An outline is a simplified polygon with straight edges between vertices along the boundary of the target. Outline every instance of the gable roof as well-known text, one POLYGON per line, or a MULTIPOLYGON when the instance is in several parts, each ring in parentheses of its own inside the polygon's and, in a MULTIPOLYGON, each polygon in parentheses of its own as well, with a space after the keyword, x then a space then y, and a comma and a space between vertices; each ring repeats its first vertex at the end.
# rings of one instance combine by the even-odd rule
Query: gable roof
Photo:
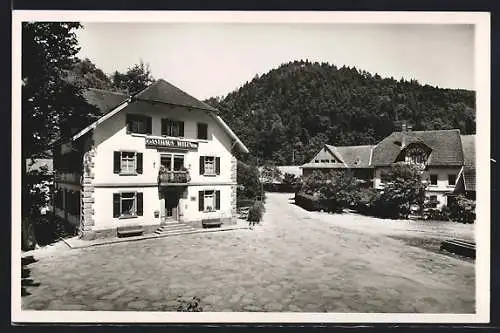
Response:
POLYGON ((109 112, 130 98, 130 96, 122 93, 92 88, 90 88, 83 91, 83 96, 89 104, 93 105, 98 108, 103 115, 109 112))
POLYGON ((318 163, 314 162, 308 163, 301 166, 303 168, 370 168, 370 159, 373 147, 375 147, 371 145, 349 146, 337 146, 329 145, 325 144, 325 147, 341 161, 341 163, 328 163, 322 162, 318 163))
POLYGON ((94 128, 99 124, 117 113, 135 100, 156 103, 161 103, 199 109, 209 111, 209 114, 219 126, 221 126, 228 135, 241 150, 244 154, 250 151, 217 113, 219 111, 205 103, 198 100, 162 79, 159 79, 134 96, 130 96, 117 92, 108 91, 99 89, 87 89, 83 94, 89 104, 96 106, 101 112, 103 116, 74 135, 71 139, 72 142, 77 139, 94 128))
POLYGON ((464 158, 464 167, 463 172, 465 191, 475 191, 476 178, 475 157, 475 135, 462 135, 461 138, 462 145, 464 158))
POLYGON ((402 143, 411 143, 420 142, 432 149, 427 165, 434 166, 461 166, 464 160, 459 129, 452 130, 415 131, 409 132, 394 132, 385 138, 375 146, 373 150, 372 163, 373 166, 388 166, 394 162, 403 148, 402 143))
POLYGON ((175 105, 199 109, 215 112, 218 112, 218 110, 203 102, 198 100, 175 86, 162 79, 158 79, 142 91, 133 96, 133 99, 166 104, 175 105))

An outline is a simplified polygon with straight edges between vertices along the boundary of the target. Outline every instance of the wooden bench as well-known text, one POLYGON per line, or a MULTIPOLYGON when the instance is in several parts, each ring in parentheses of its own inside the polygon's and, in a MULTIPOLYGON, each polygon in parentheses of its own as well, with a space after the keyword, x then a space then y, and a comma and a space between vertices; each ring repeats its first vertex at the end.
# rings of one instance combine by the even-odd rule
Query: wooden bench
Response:
POLYGON ((222 222, 220 218, 213 218, 209 219, 204 219, 202 220, 202 224, 203 228, 212 227, 220 227, 222 224, 222 222))
POLYGON ((118 227, 117 230, 117 236, 119 237, 123 237, 130 236, 139 235, 143 234, 144 231, 142 227, 142 226, 137 225, 139 226, 126 226, 118 227))
POLYGON ((475 243, 463 240, 455 239, 446 240, 441 243, 440 250, 445 250, 449 252, 464 256, 471 258, 475 258, 476 254, 476 250, 475 243))

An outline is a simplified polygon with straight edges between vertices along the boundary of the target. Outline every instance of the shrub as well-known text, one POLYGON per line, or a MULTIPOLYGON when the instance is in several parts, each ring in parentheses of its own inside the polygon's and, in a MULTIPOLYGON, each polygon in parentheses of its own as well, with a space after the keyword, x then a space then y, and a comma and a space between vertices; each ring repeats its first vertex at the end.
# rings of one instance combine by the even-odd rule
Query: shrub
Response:
POLYGON ((372 188, 358 188, 356 192, 355 191, 354 201, 351 207, 360 213, 369 215, 374 214, 374 209, 375 211, 377 201, 380 194, 376 189, 372 188))
POLYGON ((201 305, 201 301, 199 297, 195 296, 193 298, 188 301, 187 301, 183 299, 179 300, 180 304, 178 305, 177 310, 179 312, 203 312, 203 309, 201 305))
POLYGON ((40 216, 34 219, 34 229, 36 237, 37 243, 40 245, 47 245, 52 243, 56 241, 60 238, 68 237, 69 236, 73 236, 77 234, 77 229, 66 221, 56 216, 47 215, 45 216, 40 216))
POLYGON ((257 223, 261 221, 263 213, 263 204, 258 202, 255 202, 251 208, 249 209, 247 221, 257 223))
POLYGON ((424 217, 426 220, 445 221, 449 221, 450 219, 450 210, 447 206, 443 206, 441 209, 437 208, 429 208, 425 209, 424 213, 424 217))
POLYGON ((415 205, 422 206, 424 202, 426 185, 422 181, 422 175, 421 170, 416 166, 400 163, 395 163, 389 171, 382 174, 382 179, 385 183, 378 199, 375 203, 377 213, 380 217, 399 218, 407 218, 410 212, 410 206, 415 205))
POLYGON ((259 178, 259 172, 256 166, 246 164, 242 162, 238 161, 237 168, 237 181, 238 185, 237 194, 238 200, 251 199, 255 199, 256 197, 261 195, 261 186, 259 178))
POLYGON ((464 223, 474 223, 476 218, 475 207, 476 206, 475 201, 466 198, 462 195, 459 195, 452 200, 449 206, 450 210, 450 216, 453 221, 464 223))
POLYGON ((22 219, 22 226, 21 231, 22 235, 22 242, 21 247, 23 251, 27 251, 32 250, 35 248, 37 241, 36 242, 35 230, 34 225, 32 219, 26 217, 22 219))

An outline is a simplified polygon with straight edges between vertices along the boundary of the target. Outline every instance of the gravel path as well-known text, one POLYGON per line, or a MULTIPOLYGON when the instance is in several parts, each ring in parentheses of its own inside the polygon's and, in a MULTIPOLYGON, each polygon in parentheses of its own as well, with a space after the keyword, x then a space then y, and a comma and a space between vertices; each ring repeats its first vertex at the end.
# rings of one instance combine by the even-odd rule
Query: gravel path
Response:
POLYGON ((408 245, 391 236, 433 233, 444 237, 446 233, 472 235, 471 228, 443 224, 434 226, 397 221, 385 221, 352 214, 336 215, 305 211, 289 201, 290 194, 268 194, 263 224, 254 229, 205 234, 196 234, 73 250, 50 251, 50 255, 33 255, 37 261, 25 266, 26 294, 23 299, 23 309, 63 310, 126 310, 175 311, 181 300, 188 300, 194 296, 199 297, 204 311, 280 311, 303 312, 388 312, 473 313, 475 282, 473 263, 408 245))

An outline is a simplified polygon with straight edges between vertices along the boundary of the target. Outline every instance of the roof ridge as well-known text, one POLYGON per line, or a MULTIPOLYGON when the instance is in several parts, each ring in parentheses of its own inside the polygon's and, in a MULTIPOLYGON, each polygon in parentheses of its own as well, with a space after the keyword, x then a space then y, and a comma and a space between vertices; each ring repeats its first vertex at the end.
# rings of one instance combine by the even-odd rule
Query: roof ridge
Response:
POLYGON ((105 89, 90 87, 85 89, 86 90, 94 90, 104 92, 110 93, 123 96, 129 96, 131 95, 115 91, 105 89))

